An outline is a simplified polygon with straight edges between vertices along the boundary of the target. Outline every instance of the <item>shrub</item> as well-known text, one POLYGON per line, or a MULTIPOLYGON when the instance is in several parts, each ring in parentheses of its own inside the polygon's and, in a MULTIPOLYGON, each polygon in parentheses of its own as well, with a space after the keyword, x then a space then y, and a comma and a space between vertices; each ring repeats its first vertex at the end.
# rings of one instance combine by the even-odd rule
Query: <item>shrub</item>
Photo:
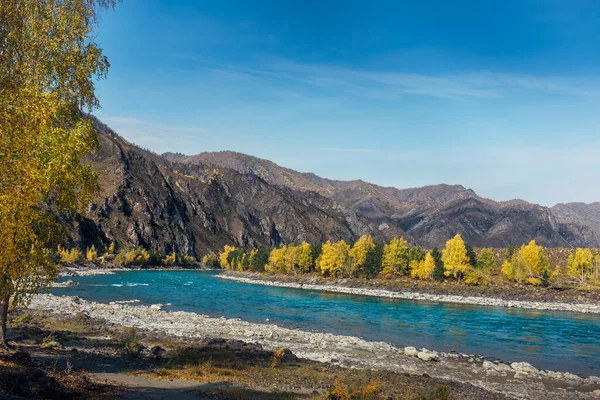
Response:
POLYGON ((217 268, 220 266, 218 256, 213 252, 208 253, 210 254, 205 255, 202 259, 202 264, 203 264, 207 267, 213 268, 217 268))
POLYGON ((184 266, 191 266, 195 264, 196 262, 196 258, 192 256, 185 255, 180 258, 180 264, 184 266))
POLYGON ((150 262, 150 255, 147 250, 140 248, 134 248, 126 251, 122 251, 116 256, 114 260, 115 264, 123 266, 128 265, 137 265, 141 266, 146 265, 150 262))
POLYGON ((82 261, 83 259, 83 255, 81 251, 79 249, 75 248, 69 250, 65 249, 60 246, 58 248, 58 253, 60 257, 60 262, 63 263, 77 263, 82 261))
POLYGON ((420 389, 415 397, 415 400, 452 400, 452 395, 451 391, 449 387, 445 385, 440 385, 434 389, 432 388, 420 389))
POLYGON ((29 313, 25 313, 19 316, 14 319, 14 322, 18 324, 26 324, 30 323, 33 319, 33 318, 29 313))
POLYGON ((129 355, 137 356, 141 351, 143 347, 140 342, 140 337, 135 329, 136 328, 130 328, 125 335, 121 343, 123 350, 129 355))
POLYGON ((172 266, 176 264, 177 262, 177 256, 175 252, 173 252, 169 255, 165 256, 162 260, 162 264, 166 266, 172 266))
POLYGON ((336 380, 333 387, 329 389, 325 392, 325 400, 371 400, 375 399, 377 389, 377 385, 375 381, 371 381, 368 385, 352 384, 345 386, 340 380, 336 380))
POLYGON ((93 247, 87 249, 86 254, 86 259, 89 261, 94 262, 97 260, 98 256, 95 246, 91 246, 93 247))
POLYGON ((491 278, 491 274, 492 270, 487 268, 477 268, 469 267, 465 272, 464 279, 464 283, 472 285, 481 285, 486 286, 490 284, 491 278))
POLYGON ((271 361, 271 366, 272 368, 276 368, 283 359, 285 356, 285 348, 281 347, 274 352, 273 357, 271 361))

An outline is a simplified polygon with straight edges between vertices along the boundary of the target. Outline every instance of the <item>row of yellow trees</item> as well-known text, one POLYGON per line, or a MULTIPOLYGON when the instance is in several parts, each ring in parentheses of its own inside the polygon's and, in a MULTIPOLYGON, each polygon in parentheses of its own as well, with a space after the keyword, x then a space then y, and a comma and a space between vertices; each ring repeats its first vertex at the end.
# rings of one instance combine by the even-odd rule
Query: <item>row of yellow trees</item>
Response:
MULTIPOLYGON (((492 249, 481 249, 476 253, 458 234, 446 242, 445 248, 441 251, 436 248, 426 252, 417 246, 411 246, 402 238, 395 238, 383 245, 375 242, 371 236, 363 235, 353 246, 343 241, 311 245, 305 242, 298 245, 287 245, 271 249, 263 247, 249 251, 231 246, 225 246, 218 259, 220 266, 225 269, 259 271, 291 274, 317 272, 325 276, 344 277, 355 277, 364 276, 368 278, 379 276, 388 278, 406 276, 422 280, 441 279, 453 279, 475 285, 486 285, 490 283, 499 260, 492 249)), ((566 272, 560 267, 551 268, 544 249, 533 240, 527 244, 508 252, 508 256, 501 266, 500 272, 507 281, 536 285, 545 285, 556 280, 566 272)), ((581 282, 599 280, 598 266, 600 259, 589 249, 575 249, 569 258, 566 274, 581 282)), ((213 259, 216 264, 216 256, 212 255, 213 259)))
POLYGON ((55 261, 65 264, 74 263, 79 263, 85 261, 114 264, 120 266, 137 266, 154 265, 177 266, 190 266, 196 264, 196 260, 193 256, 184 255, 173 252, 168 254, 158 251, 149 251, 139 247, 123 249, 119 251, 115 251, 115 244, 111 243, 104 253, 100 255, 95 246, 87 248, 85 254, 77 248, 68 249, 58 246, 57 254, 59 258, 55 261))

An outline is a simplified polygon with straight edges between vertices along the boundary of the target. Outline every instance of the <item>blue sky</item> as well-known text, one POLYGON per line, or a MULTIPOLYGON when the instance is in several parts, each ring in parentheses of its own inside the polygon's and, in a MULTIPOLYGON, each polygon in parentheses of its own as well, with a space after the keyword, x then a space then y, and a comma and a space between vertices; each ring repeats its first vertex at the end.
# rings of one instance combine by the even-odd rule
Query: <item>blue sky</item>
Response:
POLYGON ((103 108, 95 114, 127 139, 159 153, 171 151, 193 154, 205 151, 233 150, 272 160, 281 165, 335 179, 359 179, 401 188, 441 183, 461 184, 497 201, 519 198, 546 205, 568 201, 600 202, 600 10, 598 1, 385 1, 264 1, 126 0, 113 11, 103 13, 96 37, 112 64, 107 80, 98 82, 97 91, 103 108))

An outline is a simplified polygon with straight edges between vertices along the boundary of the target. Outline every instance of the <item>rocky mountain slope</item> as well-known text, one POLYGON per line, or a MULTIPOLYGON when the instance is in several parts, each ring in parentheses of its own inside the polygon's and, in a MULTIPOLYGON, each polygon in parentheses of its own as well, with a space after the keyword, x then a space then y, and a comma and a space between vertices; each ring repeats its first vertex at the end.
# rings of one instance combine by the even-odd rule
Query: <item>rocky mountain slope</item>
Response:
POLYGON ((552 209, 520 200, 497 202, 481 197, 471 190, 459 185, 438 185, 407 189, 384 187, 358 180, 352 181, 339 181, 322 178, 310 173, 303 173, 279 166, 272 162, 243 154, 228 152, 204 153, 192 156, 165 154, 167 158, 189 165, 209 164, 223 168, 233 169, 245 174, 255 175, 274 185, 287 187, 306 192, 314 191, 333 200, 342 207, 363 217, 384 232, 392 226, 406 233, 416 242, 427 247, 439 246, 458 231, 471 245, 500 247, 521 244, 533 238, 545 246, 554 247, 589 246, 594 247, 600 246, 600 206, 558 205, 552 209))
POLYGON ((66 220, 70 229, 71 244, 77 244, 84 248, 92 244, 105 245, 114 240, 123 246, 138 246, 168 252, 172 251, 199 256, 228 244, 248 247, 305 241, 313 242, 342 239, 353 242, 362 234, 371 234, 380 242, 399 235, 426 247, 440 246, 458 231, 471 245, 499 247, 521 244, 531 239, 550 247, 590 246, 600 248, 600 214, 597 205, 558 205, 551 209, 519 200, 501 203, 480 197, 471 190, 459 185, 439 185, 408 189, 384 187, 361 181, 336 181, 278 166, 273 162, 234 152, 204 153, 193 156, 170 153, 159 155, 143 149, 127 141, 97 120, 100 147, 88 160, 100 174, 100 191, 84 214, 66 220))
POLYGON ((298 242, 305 240, 311 242, 343 239, 351 242, 364 233, 372 233, 380 240, 404 233, 395 226, 382 233, 365 218, 314 192, 296 191, 286 187, 270 184, 257 175, 240 172, 206 163, 182 164, 157 155, 131 144, 101 123, 97 122, 100 147, 88 160, 100 174, 99 181, 101 190, 84 214, 68 221, 72 243, 85 247, 93 244, 100 245, 115 241, 124 246, 138 246, 168 252, 172 251, 199 256, 228 244, 251 246, 298 242))

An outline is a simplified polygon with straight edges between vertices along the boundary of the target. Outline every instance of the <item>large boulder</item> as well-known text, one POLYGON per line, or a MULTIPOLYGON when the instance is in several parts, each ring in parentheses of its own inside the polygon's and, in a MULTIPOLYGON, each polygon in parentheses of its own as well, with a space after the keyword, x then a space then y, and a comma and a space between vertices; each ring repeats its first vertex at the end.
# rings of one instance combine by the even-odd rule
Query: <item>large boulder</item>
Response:
POLYGON ((514 362, 516 363, 511 363, 510 365, 512 369, 518 372, 533 373, 538 373, 538 369, 537 369, 530 364, 526 362, 514 362))
POLYGON ((404 354, 408 356, 417 356, 419 352, 415 347, 410 346, 404 348, 404 354))
POLYGON ((437 352, 431 351, 426 349, 422 349, 421 351, 417 353, 417 357, 422 360, 425 361, 439 361, 439 356, 437 352))

